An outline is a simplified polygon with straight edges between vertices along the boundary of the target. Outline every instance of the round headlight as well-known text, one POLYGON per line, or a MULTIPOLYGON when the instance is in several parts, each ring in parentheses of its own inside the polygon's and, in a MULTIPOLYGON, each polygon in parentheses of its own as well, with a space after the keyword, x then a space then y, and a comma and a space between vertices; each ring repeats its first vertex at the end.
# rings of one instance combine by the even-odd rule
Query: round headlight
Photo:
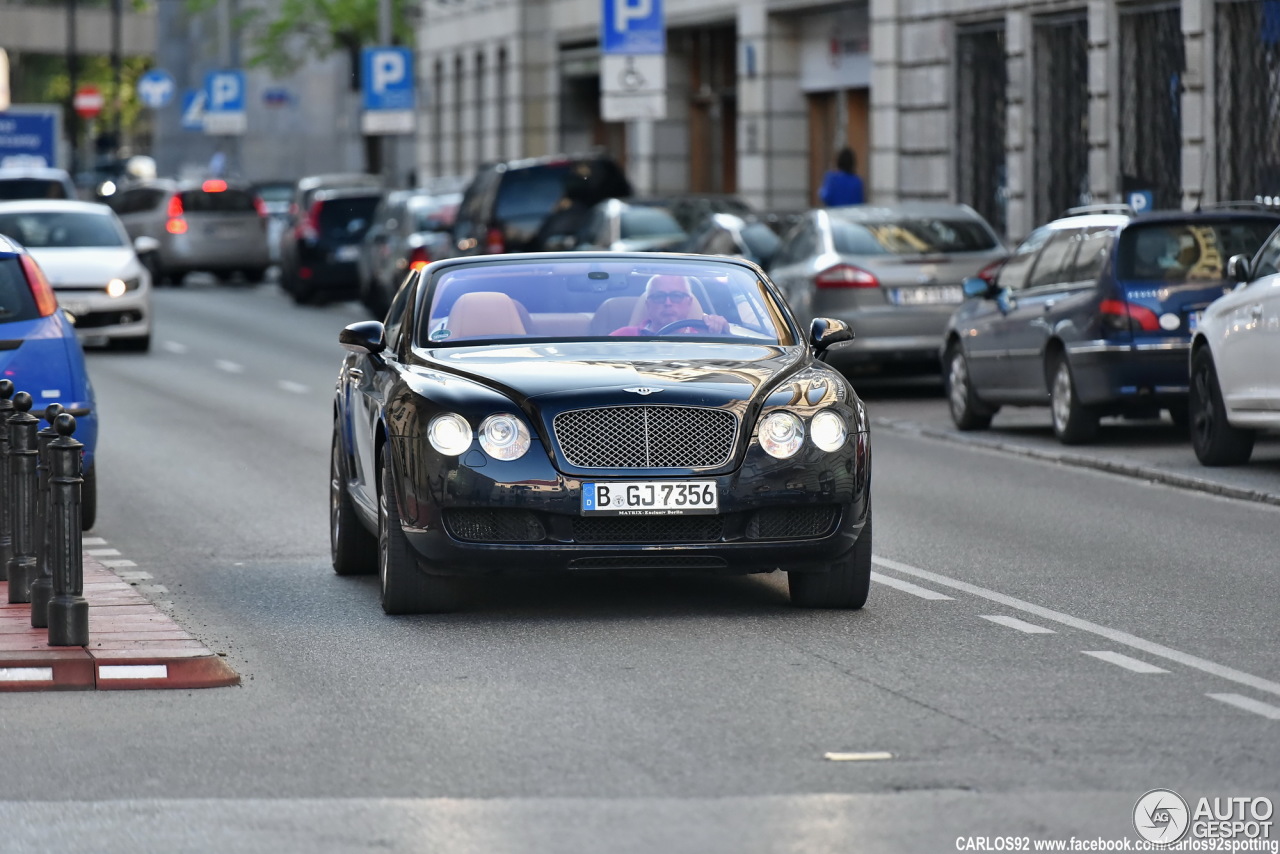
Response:
POLYGON ((481 424, 478 432, 481 446, 488 455, 499 460, 514 460, 522 456, 530 447, 530 434, 523 421, 514 415, 502 413, 489 416, 481 424))
POLYGON ((758 436, 762 448, 774 458, 785 459, 796 454, 802 445, 804 437, 804 426, 800 419, 790 412, 778 411, 767 416, 759 423, 758 436))
POLYGON ((437 415, 429 424, 427 434, 431 445, 438 452, 446 456, 460 456, 470 447, 472 439, 470 424, 462 416, 452 413, 437 415))
POLYGON ((108 282, 106 289, 107 295, 114 298, 124 295, 128 289, 126 283, 122 279, 114 278, 108 282))
POLYGON ((835 451, 844 445, 848 435, 847 427, 843 418, 835 411, 828 409, 819 412, 813 417, 810 423, 810 430, 812 441, 819 449, 829 452, 835 451))

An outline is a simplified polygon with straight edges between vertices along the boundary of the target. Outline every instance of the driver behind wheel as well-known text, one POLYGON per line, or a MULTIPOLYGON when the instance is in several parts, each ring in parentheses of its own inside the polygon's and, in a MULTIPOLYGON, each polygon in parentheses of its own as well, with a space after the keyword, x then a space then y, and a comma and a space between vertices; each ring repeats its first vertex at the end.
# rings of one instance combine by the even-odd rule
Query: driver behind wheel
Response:
POLYGON ((728 321, 722 316, 697 312, 697 316, 692 316, 694 303, 688 278, 680 275, 659 274, 650 278, 646 284, 644 295, 645 320, 642 325, 624 326, 612 332, 611 336, 634 336, 659 334, 665 327, 680 321, 690 321, 689 325, 675 328, 671 332, 696 333, 705 332, 715 335, 724 334, 728 328, 728 321))

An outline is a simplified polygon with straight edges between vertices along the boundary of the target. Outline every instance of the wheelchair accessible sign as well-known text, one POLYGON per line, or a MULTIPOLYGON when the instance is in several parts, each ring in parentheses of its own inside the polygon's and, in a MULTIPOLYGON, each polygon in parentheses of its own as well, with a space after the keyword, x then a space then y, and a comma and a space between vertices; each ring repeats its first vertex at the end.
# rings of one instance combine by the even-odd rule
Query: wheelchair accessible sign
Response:
POLYGON ((625 121, 635 119, 662 119, 666 117, 665 28, 662 0, 602 0, 601 27, 601 116, 606 121, 625 121))
POLYGON ((415 95, 413 53, 409 47, 374 47, 364 49, 362 56, 362 104, 361 131, 366 135, 412 134, 414 130, 415 95))

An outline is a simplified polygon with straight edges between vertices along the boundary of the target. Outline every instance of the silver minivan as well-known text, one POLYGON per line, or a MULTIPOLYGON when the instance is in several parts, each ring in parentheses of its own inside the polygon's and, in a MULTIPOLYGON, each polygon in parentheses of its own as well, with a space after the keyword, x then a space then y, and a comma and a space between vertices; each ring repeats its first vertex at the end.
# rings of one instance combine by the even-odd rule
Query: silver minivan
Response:
POLYGON ((128 186, 106 199, 116 212, 132 239, 145 235, 157 240, 160 248, 147 260, 157 283, 180 284, 188 272, 207 271, 226 281, 238 272, 249 282, 260 282, 272 260, 268 251, 268 221, 266 209, 249 185, 230 183, 222 179, 209 179, 201 181, 181 181, 161 180, 128 186))
POLYGON ((811 210, 787 233, 769 265, 769 275, 782 290, 798 318, 807 324, 814 316, 843 319, 854 331, 855 339, 830 350, 827 361, 847 374, 873 375, 880 374, 940 373, 939 350, 950 315, 964 299, 962 283, 967 277, 993 275, 1008 254, 990 225, 970 206, 941 203, 901 203, 890 205, 862 205, 811 210))

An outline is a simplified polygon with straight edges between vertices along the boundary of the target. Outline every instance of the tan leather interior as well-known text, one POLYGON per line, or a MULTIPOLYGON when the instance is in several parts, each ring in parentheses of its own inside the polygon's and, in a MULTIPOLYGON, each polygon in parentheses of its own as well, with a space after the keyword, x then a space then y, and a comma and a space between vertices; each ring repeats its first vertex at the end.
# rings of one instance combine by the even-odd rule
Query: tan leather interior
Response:
POLYGON ((598 307, 591 320, 586 334, 590 336, 607 336, 617 329, 631 325, 631 316, 640 298, 628 296, 606 298, 598 307))
POLYGON ((448 317, 447 326, 453 339, 487 336, 522 336, 528 333, 522 318, 521 306, 507 295, 499 292, 472 292, 460 296, 452 307, 448 317))

